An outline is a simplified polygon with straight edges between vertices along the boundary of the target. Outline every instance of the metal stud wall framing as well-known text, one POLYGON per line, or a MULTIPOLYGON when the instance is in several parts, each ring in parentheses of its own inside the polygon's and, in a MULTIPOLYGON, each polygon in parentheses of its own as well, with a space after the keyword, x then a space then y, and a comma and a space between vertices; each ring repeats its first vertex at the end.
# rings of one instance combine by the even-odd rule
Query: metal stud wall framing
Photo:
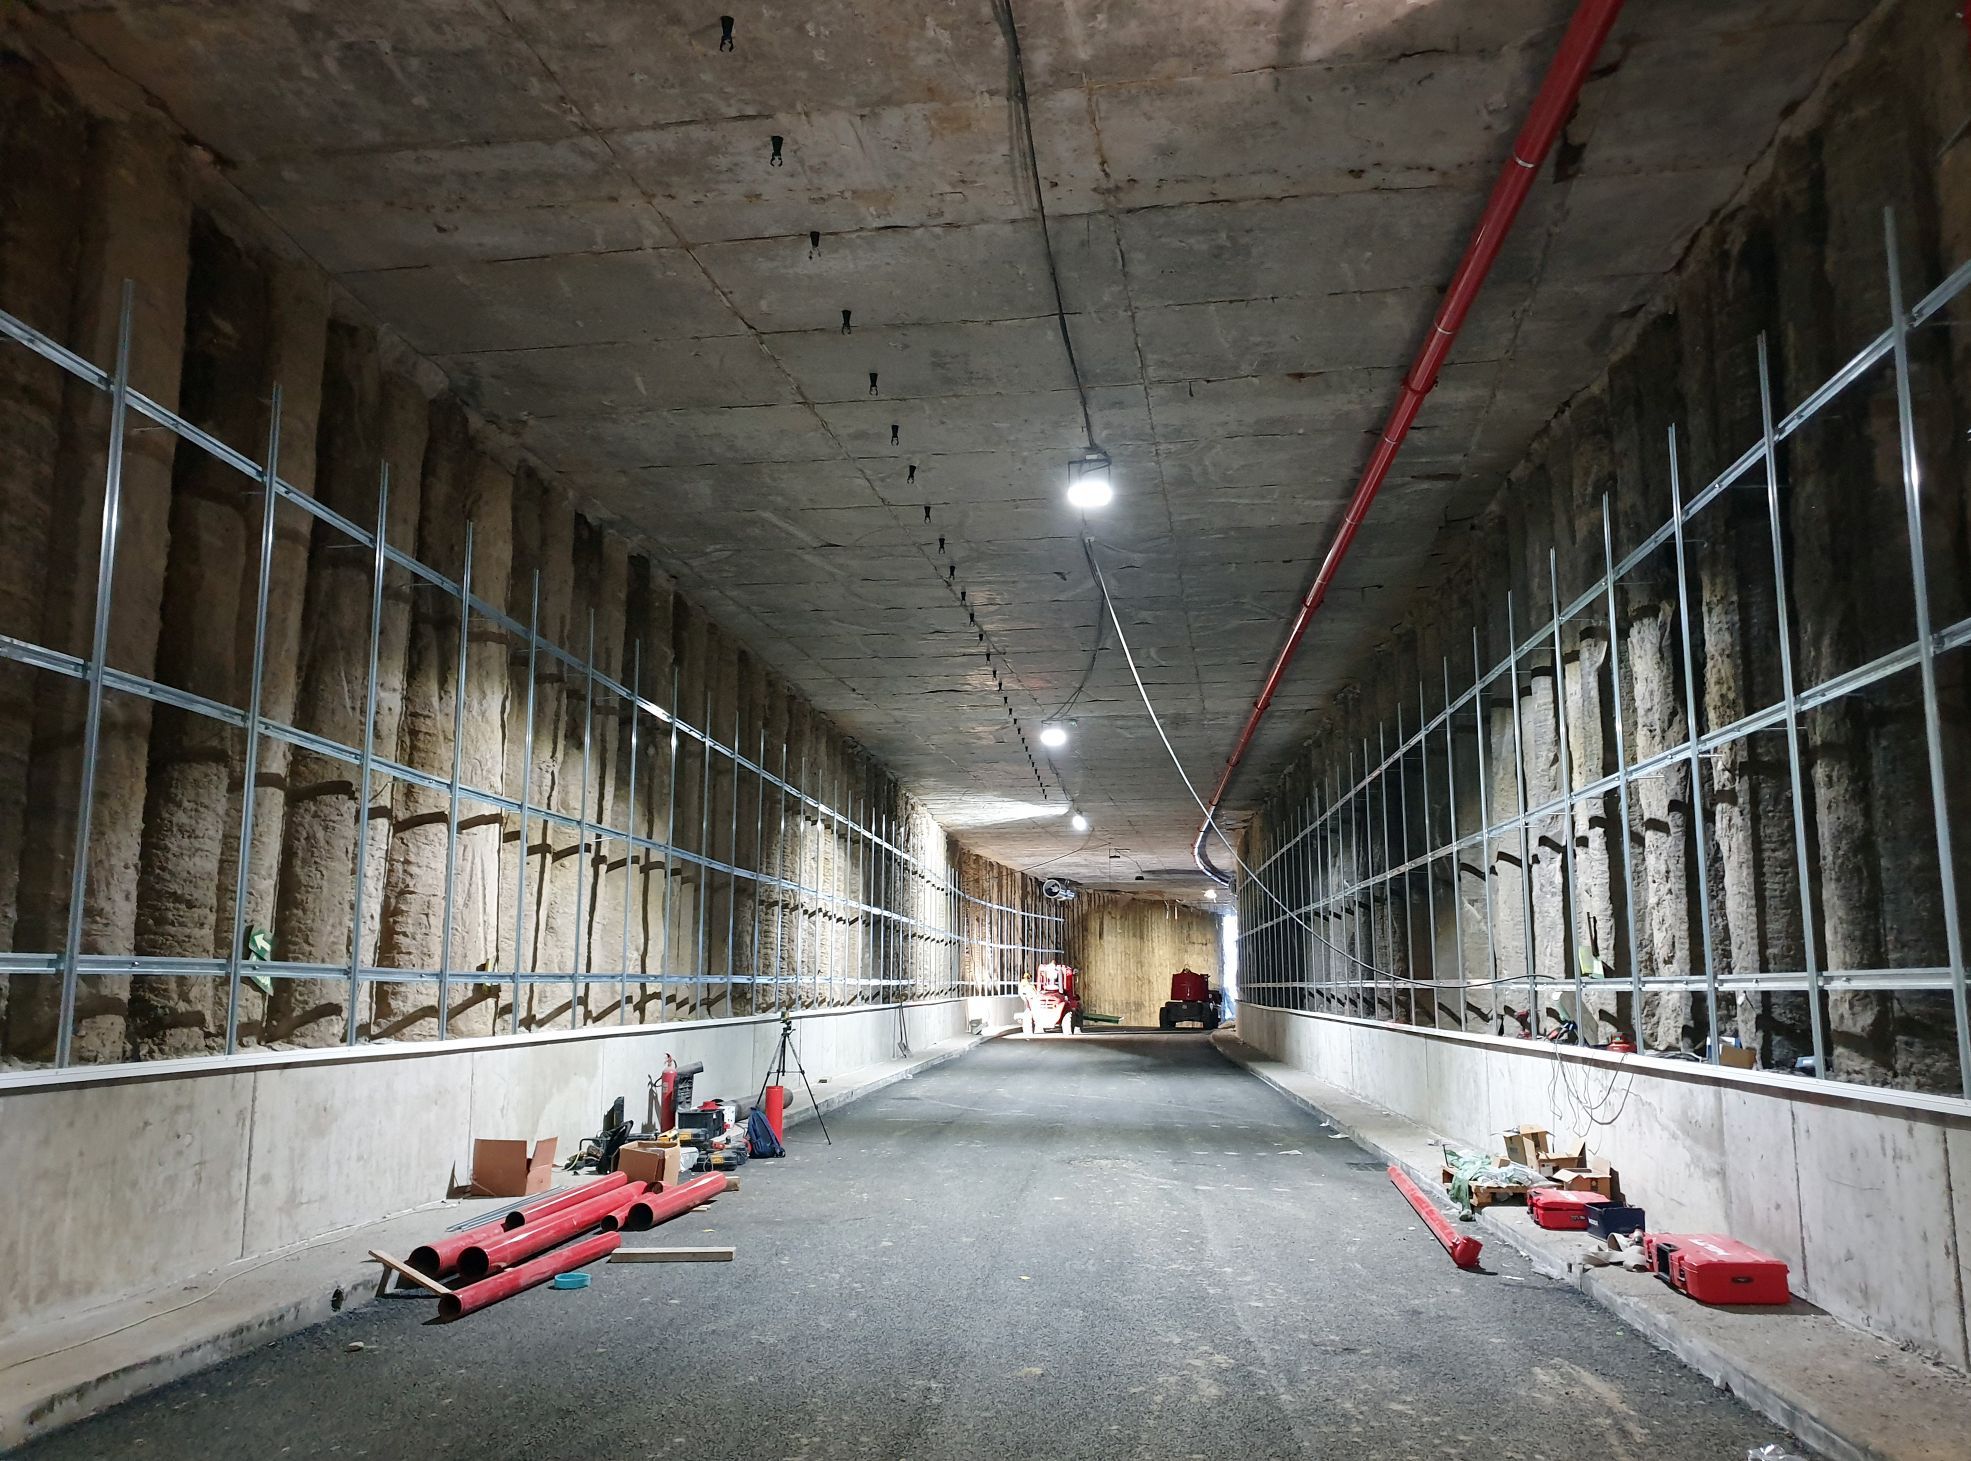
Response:
POLYGON ((1061 917, 975 897, 942 867, 909 851, 902 827, 852 787, 836 787, 825 801, 801 788, 811 770, 783 744, 728 745, 684 718, 673 675, 668 709, 645 691, 641 642, 630 646, 631 684, 623 685, 595 668, 593 614, 581 655, 538 633, 541 579, 534 573, 530 621, 524 625, 473 592, 470 524, 461 579, 455 582, 388 540, 389 473, 380 473, 376 526, 366 529, 279 478, 279 394, 264 461, 254 461, 131 387, 129 366, 134 292, 125 283, 115 365, 98 367, 12 315, 0 313, 0 348, 25 348, 109 399, 109 440, 92 642, 86 656, 0 635, 0 659, 86 684, 75 855, 63 949, 0 954, 0 975, 61 982, 54 1065, 69 1066, 81 975, 152 973, 226 981, 225 1052, 240 1050, 241 978, 347 980, 345 1040, 359 1043, 363 988, 389 982, 437 983, 437 1039, 447 1038, 453 988, 501 983, 511 991, 507 1031, 519 1033, 522 986, 570 984, 570 1023, 582 1022, 582 986, 616 985, 617 1023, 629 1022, 630 985, 690 990, 695 1017, 720 1001, 732 1013, 734 987, 751 989, 753 1009, 1013 993, 1023 972, 1060 952, 1061 917), (255 797, 242 798, 232 936, 223 958, 191 959, 82 952, 91 812, 104 697, 108 692, 173 706, 241 731, 245 740, 244 786, 254 786, 256 760, 267 737, 332 758, 354 769, 356 836, 349 959, 335 966, 248 958, 244 888, 254 827, 255 797), (161 429, 260 485, 256 618, 248 705, 237 707, 118 669, 106 655, 120 533, 120 486, 126 434, 133 420, 161 429), (528 894, 525 856, 515 902, 515 968, 451 969, 461 800, 517 818, 524 848, 533 827, 550 824, 575 833, 582 866, 604 841, 623 847, 628 865, 661 866, 666 889, 660 952, 647 970, 630 970, 629 899, 624 902, 619 968, 596 968, 581 910, 574 969, 521 969, 528 894), (285 502, 366 552, 372 573, 364 734, 353 747, 265 717, 261 703, 276 514, 285 502), (377 777, 397 778, 445 796, 444 958, 439 969, 375 968, 360 959, 371 790, 377 777), (395 569, 459 605, 450 775, 437 777, 384 755, 375 742, 380 629, 386 574, 395 569), (479 622, 503 632, 526 676, 524 780, 517 798, 463 779, 461 749, 467 643, 479 622), (612 825, 590 807, 592 737, 598 693, 629 707, 629 824, 635 826, 639 797, 665 796, 676 811, 681 750, 697 745, 701 779, 697 851, 612 825), (584 688, 581 805, 573 818, 540 804, 531 785, 536 685, 545 664, 584 688), (714 763, 733 781, 732 826, 718 832, 728 851, 737 851, 740 804, 751 801, 756 862, 789 861, 787 830, 804 819, 827 834, 793 842, 807 860, 801 868, 750 867, 709 855, 714 763), (665 787, 637 786, 638 748, 653 735, 669 752, 665 787), (724 968, 708 968, 709 884, 723 877, 724 968), (688 920, 678 905, 682 873, 692 873, 698 907, 688 920), (741 936, 739 885, 750 886, 751 937, 741 936), (771 968, 762 960, 768 918, 774 922, 771 968), (733 967, 742 944, 754 953, 752 968, 733 967))
MULTIPOLYGON (((1419 684, 1413 713, 1324 764, 1310 767, 1305 793, 1283 792, 1262 815, 1254 858, 1239 886, 1241 995, 1258 1004, 1465 1030, 1474 990, 1522 999, 1536 1035, 1548 997, 1570 998, 1582 1042, 1592 998, 1625 996, 1635 1022, 1652 992, 1701 994, 1711 1034, 1699 1056, 1719 1061, 1720 996, 1793 991, 1807 996, 1814 1073, 1830 1072, 1824 998, 1834 991, 1948 992, 1962 1094, 1971 1100, 1971 1026, 1945 734, 1939 711, 1938 666, 1971 646, 1971 618, 1934 626, 1909 342, 1915 330, 1963 325, 1945 312, 1971 285, 1971 263, 1961 266, 1911 307, 1904 303, 1893 214, 1885 214, 1890 319, 1885 329, 1795 408, 1776 419, 1765 341, 1758 343, 1762 435, 1706 487, 1685 496, 1675 429, 1669 430, 1671 518, 1618 560, 1608 497, 1601 499, 1600 578, 1529 633, 1510 593, 1503 607, 1509 654, 1484 669, 1475 627, 1469 657, 1445 656, 1441 691, 1419 684), (1917 675, 1945 962, 1883 969, 1826 968, 1817 937, 1801 718, 1913 670, 1917 675), (1877 506, 1904 519, 1915 636, 1910 642, 1813 684, 1799 683, 1787 553, 1779 446, 1878 368, 1893 372, 1902 500, 1877 506), (1631 807, 1634 784, 1682 763, 1694 788, 1709 789, 1708 757, 1759 734, 1783 737, 1792 826, 1786 849, 1804 939, 1804 968, 1722 971, 1714 942, 1705 797, 1695 797, 1691 893, 1701 937, 1696 968, 1644 975, 1634 923, 1638 897, 1631 807), (1689 546, 1700 514, 1735 490, 1759 492, 1770 537, 1781 696, 1729 724, 1704 729, 1697 685, 1689 546), (1625 717, 1619 594, 1668 549, 1674 562, 1685 733, 1681 742, 1639 757, 1625 717), (1625 893, 1627 968, 1586 971, 1576 809, 1614 798, 1625 835, 1607 838, 1611 871, 1625 893), (1590 778, 1570 765, 1567 714, 1570 642, 1578 648, 1583 627, 1606 643, 1605 687, 1615 770, 1590 778), (1559 796, 1529 806, 1528 682, 1537 673, 1551 682, 1559 796), (1558 829, 1563 949, 1537 948, 1532 865, 1543 829, 1558 829), (1491 805, 1486 721, 1509 710, 1512 805, 1491 805), (1498 863, 1518 864, 1518 926, 1498 927, 1490 880, 1498 863), (1473 862, 1486 873, 1482 931, 1473 926, 1459 883, 1473 862), (1478 787, 1458 799, 1459 744, 1476 751, 1478 787), (1417 795, 1422 794, 1423 847, 1409 844, 1417 795), (1485 968, 1465 967, 1467 940, 1485 950, 1485 968), (1452 824, 1431 826, 1431 806, 1451 809, 1452 824), (1439 924, 1438 902, 1449 895, 1448 928, 1439 924), (1400 836, 1387 835, 1392 804, 1400 836), (1476 826, 1462 817, 1476 803, 1476 826)), ((1560 604, 1557 553, 1544 566, 1552 603, 1560 604)))

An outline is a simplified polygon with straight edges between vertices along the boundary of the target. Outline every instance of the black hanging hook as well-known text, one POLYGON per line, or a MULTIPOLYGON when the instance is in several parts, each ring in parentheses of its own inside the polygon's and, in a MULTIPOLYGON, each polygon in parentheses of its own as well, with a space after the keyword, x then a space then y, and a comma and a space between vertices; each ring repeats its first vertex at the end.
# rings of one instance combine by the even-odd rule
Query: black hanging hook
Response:
POLYGON ((818 230, 811 230, 809 236, 810 244, 809 259, 818 257, 820 234, 818 230))
POLYGON ((891 432, 891 445, 897 445, 900 443, 900 426, 896 423, 892 423, 890 428, 891 432))
POLYGON ((720 16, 721 38, 718 44, 719 52, 730 52, 735 49, 734 36, 735 17, 728 15, 720 16))
POLYGON ((907 483, 914 484, 917 471, 917 465, 913 463, 907 467, 907 483))
POLYGON ((769 161, 771 166, 778 167, 783 165, 783 150, 784 138, 777 134, 770 137, 771 153, 769 161))
POLYGON ((845 335, 852 333, 852 310, 846 308, 841 311, 842 318, 841 333, 845 335))
POLYGON ((956 564, 949 565, 948 576, 948 581, 955 580, 956 564))
POLYGON ((879 373, 875 371, 868 372, 869 378, 869 395, 873 397, 879 395, 878 383, 879 373))
POLYGON ((931 508, 929 504, 923 504, 924 521, 928 522, 931 521, 931 508))
POLYGON ((941 556, 946 550, 946 541, 944 536, 940 535, 938 539, 938 552, 941 556))

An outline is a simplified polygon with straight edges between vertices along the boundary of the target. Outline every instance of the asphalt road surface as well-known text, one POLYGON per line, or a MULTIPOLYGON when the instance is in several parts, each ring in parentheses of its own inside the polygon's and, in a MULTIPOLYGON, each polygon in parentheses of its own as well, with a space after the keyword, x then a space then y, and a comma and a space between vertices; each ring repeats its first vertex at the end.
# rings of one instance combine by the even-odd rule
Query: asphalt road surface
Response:
POLYGON ((1368 1155, 1223 1058, 1198 1034, 1125 1033, 999 1041, 830 1116, 831 1148, 811 1123, 791 1130, 789 1158, 747 1166, 742 1191, 631 1243, 737 1245, 733 1264, 595 1265, 588 1291, 535 1290, 449 1326, 430 1326, 430 1296, 394 1295, 74 1426, 20 1453, 27 1458, 513 1457, 862 1458, 1483 1458, 1487 1461, 1730 1461, 1785 1435, 1565 1286, 1548 1282, 1495 1242, 1482 1275, 1457 1272, 1368 1155))

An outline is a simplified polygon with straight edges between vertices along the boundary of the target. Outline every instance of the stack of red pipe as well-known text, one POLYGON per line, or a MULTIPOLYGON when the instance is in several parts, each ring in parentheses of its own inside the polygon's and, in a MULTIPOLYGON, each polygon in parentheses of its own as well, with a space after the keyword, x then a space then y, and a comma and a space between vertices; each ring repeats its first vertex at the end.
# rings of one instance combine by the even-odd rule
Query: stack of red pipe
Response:
POLYGON ((509 1210, 483 1224, 413 1250, 409 1265, 433 1279, 456 1279, 459 1285, 440 1300, 440 1320, 450 1321, 604 1257, 621 1244, 621 1231, 642 1231, 693 1209, 727 1189, 725 1175, 711 1172, 665 1190, 614 1174, 571 1188, 529 1208, 509 1210))

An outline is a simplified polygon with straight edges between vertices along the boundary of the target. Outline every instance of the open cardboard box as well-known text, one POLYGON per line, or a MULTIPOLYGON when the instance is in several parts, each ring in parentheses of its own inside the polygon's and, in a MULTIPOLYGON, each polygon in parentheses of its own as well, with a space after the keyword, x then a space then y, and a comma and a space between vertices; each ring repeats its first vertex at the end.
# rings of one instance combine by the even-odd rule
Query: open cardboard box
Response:
POLYGON ((680 1180, 682 1157, 679 1145, 653 1142, 635 1142, 624 1145, 618 1152, 617 1169, 628 1177, 631 1182, 641 1182, 668 1188, 680 1180))
POLYGON ((478 1139, 474 1141, 471 1192, 475 1195, 498 1197, 524 1197, 546 1191, 552 1183, 555 1164, 556 1142, 554 1138, 546 1138, 535 1144, 530 1151, 526 1140, 502 1139, 478 1139))

